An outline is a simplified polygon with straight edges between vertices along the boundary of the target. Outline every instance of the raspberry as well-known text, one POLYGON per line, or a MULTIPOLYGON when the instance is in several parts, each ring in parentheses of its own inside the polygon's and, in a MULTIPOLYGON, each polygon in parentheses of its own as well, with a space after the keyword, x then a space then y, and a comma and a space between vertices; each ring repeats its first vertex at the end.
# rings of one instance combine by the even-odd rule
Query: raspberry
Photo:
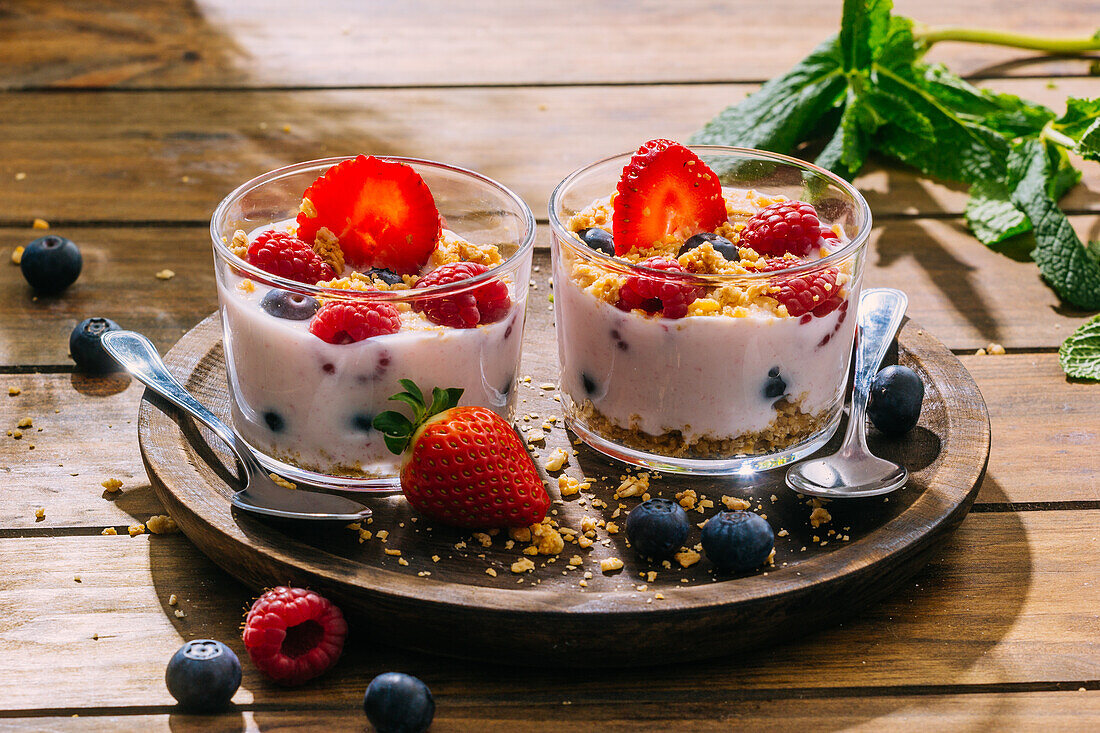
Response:
MULTIPOLYGON (((627 311, 639 309, 651 314, 660 313, 667 318, 682 318, 687 314, 689 305, 703 294, 703 289, 674 279, 657 276, 637 274, 629 276, 621 288, 617 308, 627 311)), ((675 273, 685 272, 684 268, 676 261, 667 257, 652 257, 641 262, 640 266, 675 273)))
POLYGON ((332 268, 320 258, 307 243, 288 233, 268 230, 260 234, 248 248, 247 257, 248 262, 265 271, 282 277, 304 283, 313 284, 323 280, 330 280, 336 277, 332 268))
POLYGON ((339 301, 332 301, 323 305, 314 316, 309 326, 310 333, 331 344, 347 344, 360 341, 374 336, 396 333, 400 328, 400 316, 395 307, 387 303, 354 303, 339 301))
MULTIPOLYGON (((772 296, 787 308, 789 315, 796 317, 808 315, 820 317, 826 315, 836 309, 844 301, 836 284, 838 271, 832 267, 826 269, 780 280, 773 281, 773 289, 772 296)), ((792 265, 782 260, 768 259, 764 271, 781 270, 792 265)))
POLYGON ((824 231, 828 231, 831 238, 836 239, 835 233, 822 227, 814 207, 810 204, 799 201, 784 201, 767 206, 750 219, 741 233, 740 243, 751 248, 764 255, 781 255, 787 252, 801 256, 808 254, 815 247, 823 245, 824 231))
MULTIPOLYGON (((456 294, 427 298, 414 302, 414 309, 436 324, 459 328, 472 328, 481 323, 490 323, 502 319, 509 311, 511 304, 507 286, 499 280, 491 280, 472 290, 456 294)), ((472 278, 489 270, 485 265, 467 262, 461 262, 444 265, 422 277, 417 283, 416 288, 421 288, 458 282, 472 278)))
POLYGON ((334 665, 341 653, 347 633, 347 625, 341 610, 314 591, 280 586, 267 591, 254 602, 246 617, 242 638, 252 661, 261 672, 277 683, 289 686, 301 684, 322 674, 334 665))

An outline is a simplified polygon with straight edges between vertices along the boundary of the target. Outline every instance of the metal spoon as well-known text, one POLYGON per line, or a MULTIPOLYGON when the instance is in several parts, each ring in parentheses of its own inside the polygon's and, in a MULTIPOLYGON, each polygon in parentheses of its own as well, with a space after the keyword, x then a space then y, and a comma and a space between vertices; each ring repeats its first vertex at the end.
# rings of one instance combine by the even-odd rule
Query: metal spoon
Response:
POLYGON ((233 431, 193 397, 170 373, 153 344, 143 335, 125 330, 103 333, 102 340, 105 349, 133 376, 148 387, 210 428, 233 452, 245 470, 246 487, 232 496, 232 504, 245 511, 277 517, 299 519, 352 521, 371 516, 371 510, 360 503, 341 496, 300 489, 292 490, 275 484, 244 442, 233 431))
POLYGON ((907 469, 890 461, 873 456, 867 447, 865 435, 865 413, 872 381, 900 324, 907 305, 907 296, 899 290, 882 288, 862 291, 858 312, 858 341, 854 364, 854 386, 846 433, 840 450, 833 455, 804 462, 791 467, 786 474, 786 484, 800 493, 827 498, 853 498, 885 494, 900 488, 908 479, 907 469))

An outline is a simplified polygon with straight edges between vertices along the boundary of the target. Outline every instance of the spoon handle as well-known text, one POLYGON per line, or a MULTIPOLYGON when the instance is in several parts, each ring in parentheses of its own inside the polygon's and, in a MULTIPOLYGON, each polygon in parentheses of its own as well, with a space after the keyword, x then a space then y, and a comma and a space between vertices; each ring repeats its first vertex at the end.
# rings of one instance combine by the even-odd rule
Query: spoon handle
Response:
POLYGON ((248 466, 248 458, 237 444, 237 438, 234 432, 198 401, 178 382, 168 369, 156 348, 148 338, 136 332, 123 330, 104 333, 101 338, 105 349, 132 375, 149 388, 160 395, 204 424, 226 443, 244 465, 248 466))
POLYGON ((861 294, 858 311, 857 345, 854 363, 854 381, 852 401, 842 451, 858 448, 867 451, 864 420, 871 384, 901 322, 907 306, 907 296, 900 290, 888 288, 865 289, 861 294))

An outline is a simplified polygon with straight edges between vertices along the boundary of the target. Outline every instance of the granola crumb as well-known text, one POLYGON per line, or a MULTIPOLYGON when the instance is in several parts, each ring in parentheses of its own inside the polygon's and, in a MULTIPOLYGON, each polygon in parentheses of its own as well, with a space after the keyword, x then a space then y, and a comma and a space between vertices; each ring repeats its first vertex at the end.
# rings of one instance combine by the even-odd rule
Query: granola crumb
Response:
POLYGON ((101 535, 108 536, 117 536, 117 530, 113 527, 107 527, 102 530, 101 535))
POLYGON ((128 533, 130 537, 134 537, 139 535, 144 534, 146 529, 144 524, 137 524, 131 525, 127 528, 128 533))
MULTIPOLYGON (((330 265, 338 277, 343 274, 345 267, 345 256, 338 239, 334 233, 326 227, 321 227, 317 233, 312 247, 315 253, 325 262, 330 265)), ((304 198, 303 202, 309 200, 304 198)))
POLYGON ((268 475, 275 484, 284 488, 292 490, 298 489, 295 484, 271 471, 268 475))
POLYGON ((549 520, 543 520, 543 522, 531 525, 530 530, 533 544, 537 549, 538 554, 547 555, 558 555, 564 548, 564 540, 561 534, 549 522, 549 520))
POLYGON ((568 461, 568 452, 560 447, 552 451, 548 457, 544 460, 543 467, 549 472, 554 472, 560 470, 568 461))
POLYGON ((696 564, 701 558, 700 553, 692 549, 688 549, 675 554, 674 557, 681 566, 681 567, 686 568, 696 564))
POLYGON ((722 495, 721 501, 727 510, 733 511, 738 510, 749 510, 751 506, 749 502, 743 499, 726 495, 722 495))
POLYGON ((146 525, 148 531, 154 534, 169 534, 179 532, 178 524, 169 515, 154 515, 147 520, 146 525))
POLYGON ((247 235, 243 230, 235 230, 229 249, 234 253, 233 254, 242 259, 246 258, 247 252, 249 247, 249 243, 247 235))
POLYGON ((392 548, 386 548, 384 551, 385 554, 391 556, 401 556, 401 550, 392 548))
POLYGON ((781 537, 785 537, 789 535, 789 532, 785 529, 781 529, 777 532, 777 536, 781 537))
POLYGON ((489 567, 485 569, 485 573, 490 576, 493 577, 497 577, 497 572, 494 568, 490 567, 489 567))
POLYGON ((21 390, 19 387, 11 386, 8 389, 9 396, 15 396, 21 394, 21 390))
POLYGON ((18 181, 22 181, 26 179, 28 175, 24 172, 17 172, 15 175, 15 180, 18 181))
POLYGON ((177 605, 178 600, 176 594, 170 594, 167 602, 169 606, 173 606, 177 605))
POLYGON ((558 483, 559 491, 562 497, 577 495, 580 491, 590 489, 590 483, 586 482, 581 482, 574 478, 564 474, 558 477, 558 483))
POLYGON ((155 273, 155 277, 160 280, 168 280, 172 279, 175 275, 174 271, 170 269, 163 269, 155 273))
POLYGON ((532 427, 525 432, 524 435, 525 441, 530 444, 540 443, 544 441, 546 437, 545 433, 541 427, 532 427))
POLYGON ((115 493, 121 490, 123 483, 122 481, 116 478, 110 478, 101 482, 101 486, 109 493, 115 493))
POLYGON ((609 573, 620 570, 625 566, 622 560, 616 557, 611 557, 600 561, 600 568, 603 573, 609 573))
POLYGON ((642 495, 649 490, 649 485, 650 473, 640 473, 635 476, 622 476, 620 485, 616 491, 617 497, 630 497, 642 495))
POLYGON ((246 278, 237 284, 238 289, 245 293, 251 293, 255 291, 255 286, 254 282, 250 279, 246 278))
POLYGON ((1006 355, 1006 350, 1002 345, 998 343, 991 343, 985 347, 985 349, 989 355, 1006 355))
POLYGON ((579 566, 583 564, 583 559, 580 555, 575 555, 570 558, 568 562, 570 566, 579 566))
POLYGON ((45 516, 45 509, 42 507, 38 507, 34 509, 34 514, 36 521, 44 520, 45 516))
POLYGON ((186 614, 180 609, 176 609, 174 612, 174 616, 177 618, 181 619, 186 617, 186 614))
POLYGON ((403 557, 399 557, 398 560, 398 564, 402 566, 408 566, 409 564, 407 560, 403 557))
POLYGON ((824 507, 820 500, 815 499, 813 502, 813 509, 809 518, 812 527, 815 528, 828 523, 832 520, 832 516, 824 507))
POLYGON ((980 348, 975 351, 974 355, 977 356, 983 356, 987 355, 987 352, 985 348, 980 348))
POLYGON ((32 427, 33 423, 32 418, 28 417, 22 417, 17 424, 17 427, 21 428, 25 428, 32 427))
POLYGON ((440 555, 432 555, 430 560, 434 563, 438 563, 440 559, 440 555))
POLYGON ((303 198, 298 210, 308 218, 317 218, 318 213, 312 201, 308 198, 303 198))
POLYGON ((533 571, 535 567, 534 563, 530 559, 525 557, 518 560, 511 565, 510 569, 512 573, 519 574, 531 571, 533 571))
POLYGON ((12 264, 17 265, 21 264, 21 260, 25 249, 23 246, 18 246, 13 249, 11 256, 11 260, 12 264))
POLYGON ((40 218, 36 218, 33 220, 32 227, 33 229, 44 230, 48 230, 50 227, 49 223, 44 219, 40 218))

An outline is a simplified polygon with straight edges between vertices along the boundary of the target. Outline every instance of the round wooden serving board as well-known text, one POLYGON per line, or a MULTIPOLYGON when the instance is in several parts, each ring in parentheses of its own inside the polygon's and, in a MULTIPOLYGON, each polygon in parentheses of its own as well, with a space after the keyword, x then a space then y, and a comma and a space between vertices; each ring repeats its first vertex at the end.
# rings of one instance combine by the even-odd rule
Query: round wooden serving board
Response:
MULTIPOLYGON (((415 515, 401 496, 356 495, 373 507, 372 539, 360 543, 359 533, 340 524, 278 523, 234 510, 228 500, 236 485, 234 464, 212 435, 147 394, 139 414, 141 452, 156 493, 189 538, 227 572, 256 589, 286 583, 309 586, 329 596, 354 618, 357 632, 412 648, 491 660, 598 666, 664 663, 722 655, 789 639, 845 619, 894 590, 921 568, 961 521, 971 505, 987 464, 990 435, 987 411, 972 378, 949 351, 910 320, 899 334, 899 361, 917 370, 927 387, 921 423, 903 439, 887 439, 871 430, 871 450, 907 465, 913 475, 907 487, 889 496, 828 503, 831 522, 812 528, 809 501, 784 487, 781 470, 754 479, 689 479, 672 475, 652 478, 650 492, 668 497, 690 488, 716 505, 688 516, 699 523, 722 508, 722 495, 748 499, 778 533, 774 566, 738 577, 716 575, 705 558, 685 570, 674 561, 669 569, 634 558, 622 531, 611 535, 603 527, 588 551, 569 543, 559 557, 535 556, 535 571, 513 575, 510 565, 524 557, 521 542, 506 550, 504 532, 485 548, 468 533, 436 526, 415 515), (600 559, 620 557, 626 566, 612 575, 600 573, 600 559), (568 566, 573 555, 584 559, 579 568, 568 566), (585 588, 579 585, 586 571, 592 574, 585 588), (654 580, 639 576, 656 570, 654 580)), ((194 395, 229 421, 219 319, 212 315, 183 337, 167 356, 167 363, 194 395)), ((556 521, 577 530, 584 515, 625 526, 626 513, 641 499, 612 497, 627 469, 578 444, 564 473, 598 479, 587 493, 554 503, 556 521)), ((557 367, 549 349, 536 346, 526 357, 531 380, 520 384, 519 417, 539 415, 520 427, 538 426, 561 409, 544 383, 554 381, 557 367)), ((559 446, 575 449, 559 418, 535 461, 559 446)), ((547 478, 553 498, 558 498, 556 475, 547 478)), ((699 543, 699 530, 693 530, 687 545, 699 543)))

